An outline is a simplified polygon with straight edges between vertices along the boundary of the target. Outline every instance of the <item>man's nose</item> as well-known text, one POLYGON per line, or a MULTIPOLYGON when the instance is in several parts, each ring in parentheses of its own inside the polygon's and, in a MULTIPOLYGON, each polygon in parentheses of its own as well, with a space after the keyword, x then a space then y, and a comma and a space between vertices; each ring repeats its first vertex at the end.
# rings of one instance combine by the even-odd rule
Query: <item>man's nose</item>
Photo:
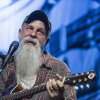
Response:
POLYGON ((37 36, 37 35, 36 31, 32 31, 30 35, 32 38, 36 38, 37 36))

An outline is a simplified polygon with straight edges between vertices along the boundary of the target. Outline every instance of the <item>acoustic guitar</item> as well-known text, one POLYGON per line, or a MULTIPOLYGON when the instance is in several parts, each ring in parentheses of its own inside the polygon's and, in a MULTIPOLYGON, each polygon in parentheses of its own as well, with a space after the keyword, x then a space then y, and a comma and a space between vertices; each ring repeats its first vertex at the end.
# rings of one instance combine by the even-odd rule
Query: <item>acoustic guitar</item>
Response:
MULTIPOLYGON (((46 83, 44 83, 39 85, 38 85, 31 88, 32 89, 27 89, 23 90, 19 84, 16 85, 9 95, 2 96, 0 99, 1 100, 18 100, 25 97, 36 94, 37 93, 41 92, 46 90, 46 83)), ((81 73, 73 74, 69 77, 66 77, 66 78, 64 82, 64 84, 72 86, 76 86, 84 84, 89 83, 93 81, 96 75, 94 71, 89 71, 91 72, 87 72, 81 73)))

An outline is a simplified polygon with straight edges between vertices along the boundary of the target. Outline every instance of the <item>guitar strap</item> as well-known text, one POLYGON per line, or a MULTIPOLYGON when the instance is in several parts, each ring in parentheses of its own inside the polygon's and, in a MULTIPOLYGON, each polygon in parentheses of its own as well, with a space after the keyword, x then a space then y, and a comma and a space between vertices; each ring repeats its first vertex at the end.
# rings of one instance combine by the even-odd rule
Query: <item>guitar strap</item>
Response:
POLYGON ((15 83, 13 84, 6 89, 2 92, 1 97, 6 95, 10 95, 11 93, 11 92, 17 84, 18 83, 15 83))

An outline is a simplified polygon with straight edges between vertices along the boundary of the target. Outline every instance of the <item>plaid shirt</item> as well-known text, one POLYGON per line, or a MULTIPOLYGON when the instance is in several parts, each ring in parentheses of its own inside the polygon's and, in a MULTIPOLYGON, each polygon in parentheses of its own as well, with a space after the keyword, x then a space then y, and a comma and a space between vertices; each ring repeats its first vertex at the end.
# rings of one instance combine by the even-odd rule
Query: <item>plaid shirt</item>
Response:
MULTIPOLYGON (((37 77, 36 80, 35 85, 38 85, 48 81, 50 79, 55 78, 55 74, 59 74, 60 75, 63 77, 64 76, 70 76, 71 74, 70 75, 70 70, 68 68, 65 64, 54 57, 47 53, 44 53, 43 56, 43 63, 41 67, 39 69, 37 73, 37 77)), ((9 63, 5 70, 6 70, 5 81, 6 79, 6 86, 12 85, 11 84, 16 82, 15 73, 15 66, 14 62, 10 63, 9 63)), ((65 87, 64 96, 65 100, 76 100, 76 92, 74 87, 67 85, 63 86, 65 87)), ((33 95, 32 99, 30 100, 50 100, 49 96, 47 91, 44 91, 33 95)))

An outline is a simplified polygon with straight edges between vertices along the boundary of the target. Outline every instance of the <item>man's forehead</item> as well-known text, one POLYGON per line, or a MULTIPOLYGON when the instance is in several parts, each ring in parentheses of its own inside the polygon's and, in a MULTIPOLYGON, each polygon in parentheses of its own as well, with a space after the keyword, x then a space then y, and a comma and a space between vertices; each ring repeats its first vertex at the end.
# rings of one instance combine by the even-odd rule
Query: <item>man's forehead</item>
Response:
POLYGON ((43 22, 40 20, 37 20, 33 21, 27 25, 33 24, 37 24, 45 26, 44 22, 43 22))
MULTIPOLYGON (((36 20, 28 24, 27 22, 25 25, 26 26, 35 26, 45 28, 45 25, 42 21, 38 20, 36 20)), ((45 30, 46 30, 47 29, 45 29, 45 30)))

